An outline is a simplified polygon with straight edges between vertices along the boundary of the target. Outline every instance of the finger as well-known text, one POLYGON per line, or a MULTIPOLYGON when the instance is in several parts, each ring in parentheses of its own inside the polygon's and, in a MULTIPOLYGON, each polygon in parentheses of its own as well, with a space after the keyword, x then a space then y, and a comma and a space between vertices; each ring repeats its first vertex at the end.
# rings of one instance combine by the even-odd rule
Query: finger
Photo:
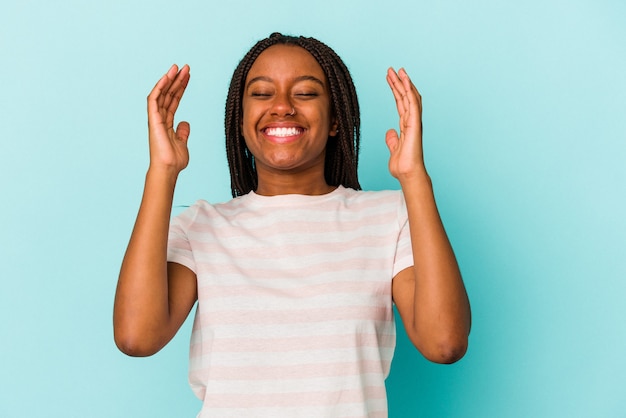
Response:
POLYGON ((407 110, 407 106, 408 102, 405 101, 405 94, 406 96, 405 88, 402 82, 393 68, 389 68, 387 74, 387 81, 392 91, 396 104, 399 114, 402 115, 407 110))
POLYGON ((392 153, 397 149, 399 143, 399 139, 397 131, 395 129, 391 129, 386 132, 385 139, 386 144, 391 154, 392 153))
POLYGON ((408 127, 421 127, 422 101, 421 95, 411 80, 405 69, 401 68, 398 72, 399 77, 407 94, 406 95, 408 110, 405 121, 408 127))
POLYGON ((177 65, 173 64, 167 72, 162 78, 163 82, 162 87, 159 92, 157 99, 157 103, 159 107, 162 107, 167 97, 167 92, 170 90, 171 86, 174 81, 179 70, 177 65))
POLYGON ((421 103, 422 99, 420 94, 418 90, 410 78, 410 77, 404 68, 401 68, 398 73, 398 75, 404 86, 406 90, 409 94, 408 97, 410 102, 416 104, 421 112, 421 103))
POLYGON ((167 89, 162 92, 163 99, 162 106, 164 109, 169 110, 173 104, 176 108, 172 109, 175 111, 181 99, 189 80, 190 74, 188 65, 184 65, 175 75, 171 83, 167 89))
POLYGON ((398 76, 401 83, 402 83, 404 95, 403 97, 408 113, 408 117, 414 116, 415 112, 415 107, 417 103, 415 92, 417 90, 412 88, 412 83, 409 77, 404 68, 400 68, 398 72, 398 76))
POLYGON ((398 86, 401 82, 397 77, 397 73, 395 78, 395 85, 393 75, 388 75, 388 81, 391 87, 394 94, 394 98, 396 102, 397 111, 399 116, 399 128, 400 133, 399 136, 400 140, 402 140, 404 132, 408 126, 407 123, 410 113, 409 103, 406 97, 406 93, 404 92, 404 88, 398 88, 398 86))
POLYGON ((181 121, 178 125, 176 131, 176 137, 184 142, 188 140, 190 133, 190 127, 189 123, 185 121, 181 121))
POLYGON ((166 112, 166 121, 167 126, 173 126, 174 118, 176 110, 177 110, 190 78, 189 70, 189 66, 185 65, 179 72, 168 91, 163 106, 166 112))
POLYGON ((163 75, 156 84, 148 96, 148 112, 153 113, 158 112, 161 105, 163 101, 163 91, 165 91, 169 88, 178 69, 176 65, 172 65, 166 74, 163 75))

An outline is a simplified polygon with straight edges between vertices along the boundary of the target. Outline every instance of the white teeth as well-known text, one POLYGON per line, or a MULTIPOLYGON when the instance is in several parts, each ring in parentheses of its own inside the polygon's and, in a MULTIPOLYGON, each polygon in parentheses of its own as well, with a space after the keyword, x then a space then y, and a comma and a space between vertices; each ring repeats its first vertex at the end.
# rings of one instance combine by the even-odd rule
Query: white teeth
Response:
POLYGON ((284 137, 293 136, 300 134, 301 130, 299 128, 293 127, 277 127, 275 128, 269 128, 266 130, 266 134, 270 136, 284 137))

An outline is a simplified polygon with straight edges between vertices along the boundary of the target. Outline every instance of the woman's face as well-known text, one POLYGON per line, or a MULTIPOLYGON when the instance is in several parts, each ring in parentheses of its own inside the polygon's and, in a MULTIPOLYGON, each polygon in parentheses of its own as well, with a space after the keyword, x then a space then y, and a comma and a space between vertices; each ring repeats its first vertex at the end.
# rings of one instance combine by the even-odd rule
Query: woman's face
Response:
POLYGON ((309 52, 299 46, 274 45, 262 52, 252 66, 245 81, 242 106, 243 110, 242 131, 248 148, 254 156, 257 172, 260 176, 268 172, 276 174, 294 174, 321 168, 323 174, 327 137, 336 135, 336 126, 330 112, 330 94, 327 80, 321 67, 309 52))

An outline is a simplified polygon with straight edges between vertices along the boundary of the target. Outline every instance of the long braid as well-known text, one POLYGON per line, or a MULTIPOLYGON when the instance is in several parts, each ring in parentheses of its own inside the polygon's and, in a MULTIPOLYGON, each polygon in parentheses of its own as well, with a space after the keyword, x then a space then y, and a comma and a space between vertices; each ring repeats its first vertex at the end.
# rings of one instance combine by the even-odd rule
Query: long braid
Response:
POLYGON ((330 86, 333 110, 337 119, 339 130, 339 138, 330 138, 327 147, 325 174, 327 182, 332 185, 342 184, 345 186, 360 189, 357 175, 358 151, 360 139, 359 124, 359 108, 355 88, 347 67, 335 52, 319 41, 309 38, 316 48, 304 46, 314 57, 318 62, 327 76, 330 86))
POLYGON ((233 73, 226 102, 225 119, 226 148, 231 178, 231 190, 233 197, 240 196, 257 189, 258 181, 253 156, 247 147, 241 131, 242 117, 242 103, 245 80, 250 69, 257 58, 264 50, 273 45, 280 44, 299 46, 308 51, 320 65, 328 80, 331 97, 331 112, 336 119, 338 130, 337 137, 329 137, 326 149, 325 180, 330 185, 341 185, 357 190, 361 188, 358 179, 358 156, 360 145, 360 121, 358 100, 353 81, 347 68, 339 56, 328 46, 313 38, 286 36, 274 32, 270 37, 257 42, 242 59, 233 73))

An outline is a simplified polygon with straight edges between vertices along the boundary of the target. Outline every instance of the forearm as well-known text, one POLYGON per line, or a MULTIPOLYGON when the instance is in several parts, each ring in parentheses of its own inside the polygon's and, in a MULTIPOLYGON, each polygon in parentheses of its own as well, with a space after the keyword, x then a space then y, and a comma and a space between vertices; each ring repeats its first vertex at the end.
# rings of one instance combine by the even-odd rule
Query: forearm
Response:
POLYGON ((116 342, 132 351, 139 344, 149 346, 165 344, 163 333, 169 320, 168 281, 167 268, 167 240, 174 189, 177 175, 161 170, 150 169, 147 174, 144 192, 137 218, 120 271, 114 306, 114 326, 116 342))
POLYGON ((430 179, 425 170, 418 174, 400 180, 407 207, 414 262, 414 287, 412 320, 412 330, 416 341, 420 342, 426 351, 441 353, 442 358, 454 359, 462 355, 466 348, 471 319, 469 302, 456 259, 438 212, 430 179))

